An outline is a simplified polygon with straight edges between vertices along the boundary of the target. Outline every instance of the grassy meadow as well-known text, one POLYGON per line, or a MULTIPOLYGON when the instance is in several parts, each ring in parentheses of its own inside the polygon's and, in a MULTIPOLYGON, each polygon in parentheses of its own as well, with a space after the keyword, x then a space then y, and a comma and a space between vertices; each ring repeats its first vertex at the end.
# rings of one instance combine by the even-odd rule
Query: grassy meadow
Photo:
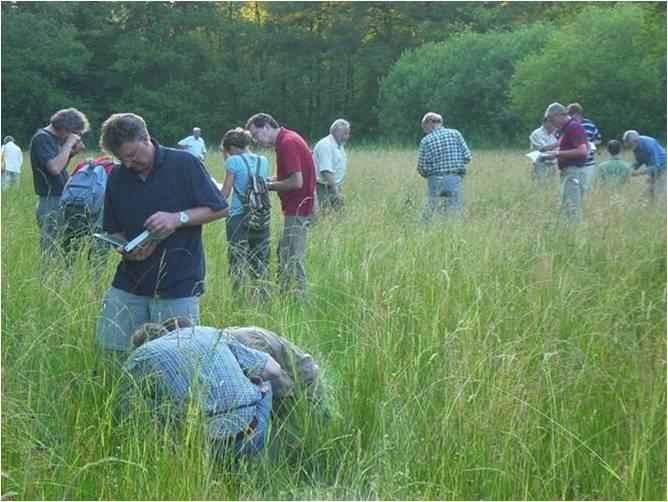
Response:
MULTIPOLYGON (((297 343, 319 361, 334 417, 321 425, 298 408, 290 424, 274 422, 272 451, 253 465, 234 470, 216 469, 202 447, 201 421, 193 414, 175 434, 168 434, 139 410, 117 427, 111 418, 113 384, 100 372, 94 342, 95 321, 101 296, 110 283, 118 258, 112 253, 102 269, 92 269, 82 254, 69 270, 56 263, 41 268, 30 168, 25 165, 20 186, 2 196, 2 494, 14 499, 666 499, 666 208, 643 203, 644 179, 634 178, 622 191, 589 191, 580 224, 560 228, 558 183, 535 187, 529 176, 530 164, 521 151, 475 151, 464 186, 465 214, 460 224, 425 227, 418 223, 425 185, 414 170, 416 150, 356 150, 350 146, 345 213, 319 219, 310 230, 306 262, 311 301, 306 307, 278 295, 261 307, 232 298, 227 272, 227 251, 223 220, 204 226, 208 288, 201 301, 202 323, 220 327, 253 324, 269 328, 297 343)), ((278 199, 273 196, 272 275, 279 227, 278 199)), ((212 175, 223 181, 218 154, 206 163, 212 175)))

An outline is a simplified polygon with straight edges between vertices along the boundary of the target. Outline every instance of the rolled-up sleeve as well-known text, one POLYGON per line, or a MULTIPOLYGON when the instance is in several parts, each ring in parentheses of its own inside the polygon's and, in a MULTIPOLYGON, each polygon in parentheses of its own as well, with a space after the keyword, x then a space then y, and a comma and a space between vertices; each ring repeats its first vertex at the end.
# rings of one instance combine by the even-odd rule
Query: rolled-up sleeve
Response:
POLYGON ((459 141, 460 139, 460 144, 462 149, 462 153, 464 161, 465 164, 471 161, 472 157, 470 150, 467 145, 462 134, 458 132, 459 141))

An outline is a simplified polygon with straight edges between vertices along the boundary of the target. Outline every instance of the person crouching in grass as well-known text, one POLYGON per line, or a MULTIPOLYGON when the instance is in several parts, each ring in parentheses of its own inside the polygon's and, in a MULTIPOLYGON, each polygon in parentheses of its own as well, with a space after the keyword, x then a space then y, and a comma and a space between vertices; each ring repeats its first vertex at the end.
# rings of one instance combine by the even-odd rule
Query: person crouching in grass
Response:
POLYGON ((132 401, 144 401, 157 418, 168 418, 175 423, 185 423, 192 409, 199 410, 205 419, 205 432, 215 460, 253 458, 263 451, 270 421, 272 390, 270 380, 281 375, 281 367, 266 353, 249 348, 239 343, 222 330, 210 327, 174 324, 171 331, 157 323, 146 323, 133 334, 134 349, 124 364, 119 387, 117 418, 126 415, 132 401), (169 417, 162 417, 163 410, 168 410, 169 417))

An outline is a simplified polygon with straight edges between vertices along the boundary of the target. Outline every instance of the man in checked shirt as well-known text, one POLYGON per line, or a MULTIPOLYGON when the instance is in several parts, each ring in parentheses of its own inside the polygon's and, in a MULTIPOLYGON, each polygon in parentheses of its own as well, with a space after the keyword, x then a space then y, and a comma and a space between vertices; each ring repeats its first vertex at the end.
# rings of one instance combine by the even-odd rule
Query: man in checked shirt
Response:
POLYGON ((420 175, 427 180, 427 198, 423 206, 422 223, 429 223, 436 211, 443 216, 449 216, 457 219, 461 216, 463 205, 463 191, 462 182, 466 171, 465 166, 471 159, 471 153, 463 137, 459 131, 454 129, 444 128, 442 116, 429 111, 422 119, 422 128, 426 135, 421 141, 419 146, 417 170, 420 175))
POLYGON ((177 323, 171 331, 157 324, 158 330, 149 335, 150 330, 138 330, 133 337, 134 350, 124 365, 118 392, 120 396, 116 419, 121 419, 130 408, 130 402, 142 401, 160 418, 165 419, 165 424, 186 422, 189 414, 200 412, 205 419, 205 435, 217 460, 232 455, 236 458, 255 456, 262 451, 269 424, 273 390, 269 380, 282 376, 282 369, 272 357, 265 353, 242 345, 223 330, 201 326, 181 326, 177 323))

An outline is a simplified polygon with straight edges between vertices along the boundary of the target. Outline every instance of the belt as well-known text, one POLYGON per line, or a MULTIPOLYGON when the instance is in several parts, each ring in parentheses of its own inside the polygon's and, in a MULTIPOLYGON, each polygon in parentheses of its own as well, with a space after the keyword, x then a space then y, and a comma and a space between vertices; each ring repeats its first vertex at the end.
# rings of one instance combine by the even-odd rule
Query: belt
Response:
POLYGON ((234 436, 230 436, 227 441, 230 443, 235 443, 243 440, 252 434, 256 429, 258 425, 258 421, 256 417, 254 417, 249 423, 245 425, 241 431, 234 436))

